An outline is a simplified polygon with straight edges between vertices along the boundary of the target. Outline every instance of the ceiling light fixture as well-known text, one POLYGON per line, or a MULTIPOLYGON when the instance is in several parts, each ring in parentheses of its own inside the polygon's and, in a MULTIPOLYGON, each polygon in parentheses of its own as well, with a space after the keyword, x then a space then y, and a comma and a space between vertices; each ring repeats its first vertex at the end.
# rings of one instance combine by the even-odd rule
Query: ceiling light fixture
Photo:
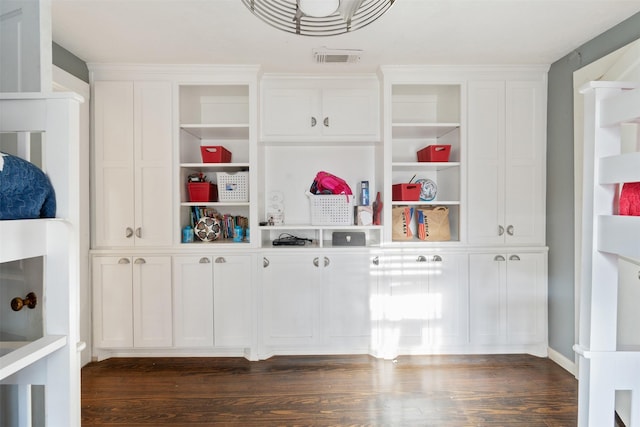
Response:
POLYGON ((308 36, 332 36, 354 31, 370 24, 382 16, 393 4, 397 0, 242 0, 243 4, 256 16, 268 24, 280 30, 291 33, 308 36))

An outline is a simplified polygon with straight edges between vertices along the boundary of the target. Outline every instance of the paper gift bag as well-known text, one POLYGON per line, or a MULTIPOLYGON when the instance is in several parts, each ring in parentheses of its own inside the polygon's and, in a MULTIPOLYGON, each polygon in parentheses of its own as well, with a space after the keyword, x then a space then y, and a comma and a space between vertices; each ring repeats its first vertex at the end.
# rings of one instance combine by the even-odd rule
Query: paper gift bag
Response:
POLYGON ((392 208, 392 240, 412 240, 413 236, 413 233, 411 229, 411 223, 414 212, 414 208, 407 206, 398 206, 392 208))
POLYGON ((418 209, 418 235, 419 239, 429 241, 448 241, 451 239, 449 219, 449 208, 442 206, 436 206, 434 207, 418 209))

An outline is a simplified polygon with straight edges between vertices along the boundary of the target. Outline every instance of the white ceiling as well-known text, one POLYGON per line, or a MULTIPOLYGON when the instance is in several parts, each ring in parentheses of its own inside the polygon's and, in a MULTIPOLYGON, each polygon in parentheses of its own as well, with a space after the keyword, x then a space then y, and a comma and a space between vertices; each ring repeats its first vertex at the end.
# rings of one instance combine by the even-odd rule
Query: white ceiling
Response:
POLYGON ((382 18, 367 27, 349 34, 322 38, 298 36, 274 29, 253 16, 240 0, 52 0, 53 40, 85 61, 91 63, 217 64, 260 64, 265 72, 373 72, 380 64, 551 64, 591 39, 640 11, 640 0, 398 0, 382 18), (315 64, 311 50, 322 47, 365 50, 359 64, 315 64))

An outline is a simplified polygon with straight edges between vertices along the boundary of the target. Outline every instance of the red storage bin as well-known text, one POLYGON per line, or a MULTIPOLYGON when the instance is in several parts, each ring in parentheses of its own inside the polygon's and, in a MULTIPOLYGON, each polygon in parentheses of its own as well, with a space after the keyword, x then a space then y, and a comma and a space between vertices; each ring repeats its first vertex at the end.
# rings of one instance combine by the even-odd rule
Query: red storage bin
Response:
POLYGON ((203 163, 227 163, 231 162, 231 152, 222 146, 201 146, 201 151, 202 159, 203 163))
POLYGON ((421 189, 421 184, 392 184, 392 201, 418 201, 420 197, 421 189))
POLYGON ((217 185, 206 182, 193 182, 188 184, 189 198, 191 202, 216 202, 218 199, 217 185))
POLYGON ((451 145, 431 145, 422 149, 417 152, 418 162, 448 162, 449 160, 451 145))

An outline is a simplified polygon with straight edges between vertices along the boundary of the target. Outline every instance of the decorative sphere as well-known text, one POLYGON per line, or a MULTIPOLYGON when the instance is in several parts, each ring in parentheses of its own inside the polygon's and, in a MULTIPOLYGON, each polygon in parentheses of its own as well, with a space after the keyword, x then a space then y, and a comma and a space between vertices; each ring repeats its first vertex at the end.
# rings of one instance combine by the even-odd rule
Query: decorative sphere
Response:
POLYGON ((195 236, 201 240, 206 242, 210 242, 215 240, 219 238, 221 231, 220 223, 217 219, 209 217, 202 217, 195 226, 194 231, 195 236))

